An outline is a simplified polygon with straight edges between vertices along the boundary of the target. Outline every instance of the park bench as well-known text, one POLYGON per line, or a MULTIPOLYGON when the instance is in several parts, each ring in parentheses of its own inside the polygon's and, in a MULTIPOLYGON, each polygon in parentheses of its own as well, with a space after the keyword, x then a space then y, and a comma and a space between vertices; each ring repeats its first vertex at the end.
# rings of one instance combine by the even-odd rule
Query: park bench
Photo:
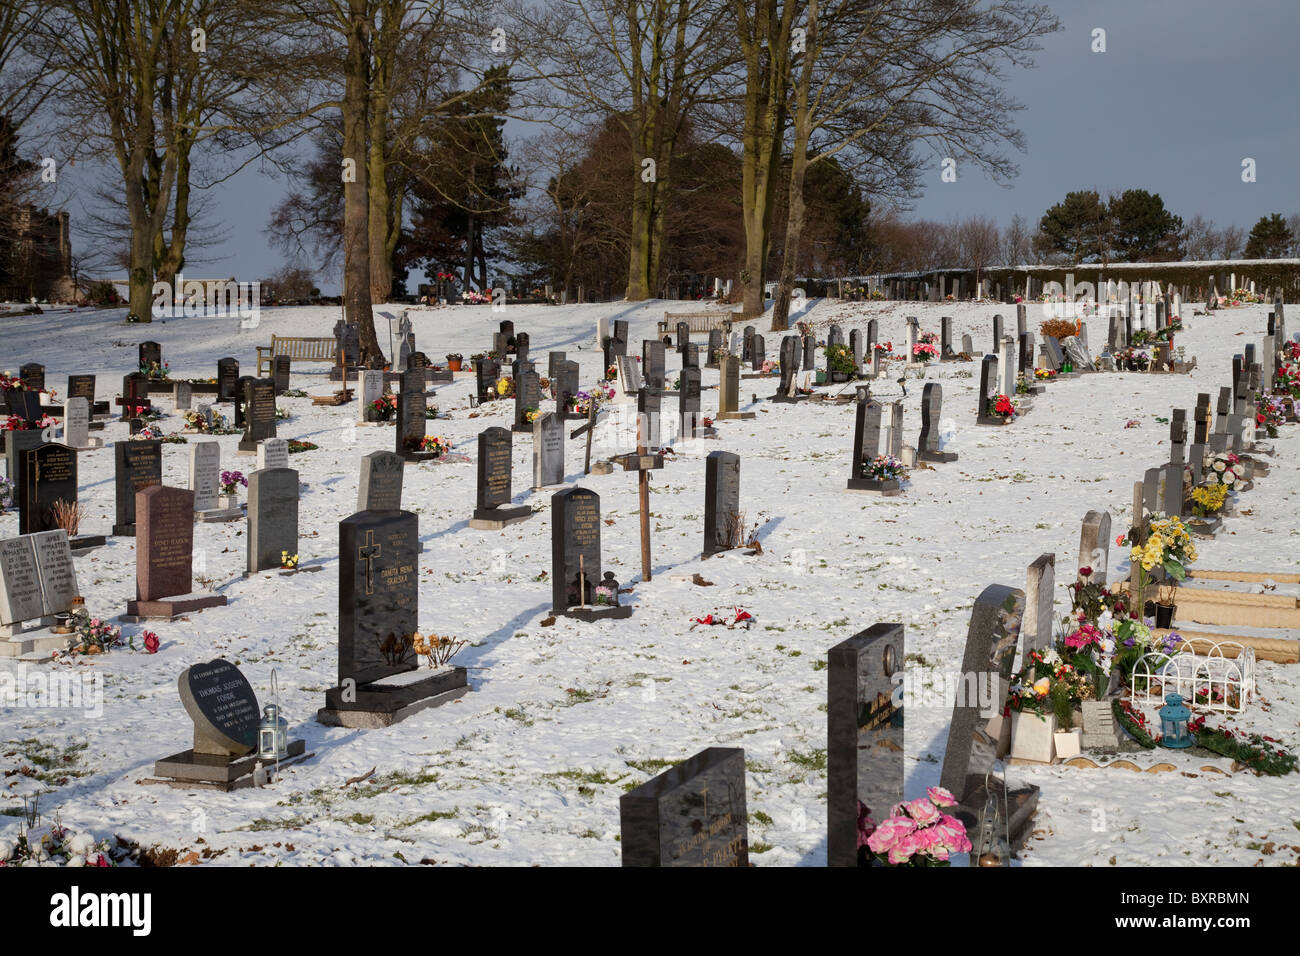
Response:
POLYGON ((257 357, 257 376, 262 377, 271 371, 275 358, 279 356, 287 356, 293 361, 323 362, 332 365, 337 364, 337 338, 282 337, 273 335, 270 346, 260 346, 256 347, 257 357))

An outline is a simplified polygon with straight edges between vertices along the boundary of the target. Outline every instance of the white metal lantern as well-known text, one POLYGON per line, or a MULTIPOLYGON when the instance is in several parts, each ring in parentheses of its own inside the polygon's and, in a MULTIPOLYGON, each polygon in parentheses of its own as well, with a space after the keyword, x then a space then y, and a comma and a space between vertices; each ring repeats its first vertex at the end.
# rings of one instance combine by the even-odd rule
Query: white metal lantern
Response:
POLYGON ((258 747, 258 756, 264 760, 277 762, 286 759, 288 740, 288 722, 281 714, 278 690, 278 679, 274 669, 271 676, 272 689, 272 702, 264 708, 263 718, 259 726, 258 747))

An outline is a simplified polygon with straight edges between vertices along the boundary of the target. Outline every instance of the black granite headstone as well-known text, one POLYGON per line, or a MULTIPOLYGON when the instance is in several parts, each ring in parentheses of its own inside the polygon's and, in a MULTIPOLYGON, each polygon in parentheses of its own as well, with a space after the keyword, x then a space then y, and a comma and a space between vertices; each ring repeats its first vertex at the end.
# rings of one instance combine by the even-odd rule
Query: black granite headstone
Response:
POLYGON ((579 605, 589 606, 595 603, 594 591, 601 578, 600 516, 600 496, 595 492, 579 487, 555 493, 551 499, 552 520, 552 609, 558 613, 579 605))
POLYGON ((115 455, 115 479, 116 521, 112 534, 120 536, 134 536, 136 517, 136 494, 144 488, 162 484, 161 461, 161 442, 157 440, 130 440, 116 443, 114 447, 115 455))
POLYGON ((77 450, 59 443, 47 443, 20 453, 21 461, 18 494, 20 535, 60 529, 52 510, 57 501, 75 505, 78 499, 77 464, 77 450))
POLYGON ((230 356, 217 361, 218 402, 234 402, 237 397, 237 382, 239 378, 239 362, 230 356))
POLYGON ((394 512, 353 514, 339 523, 340 559, 339 596, 339 681, 341 686, 350 680, 361 685, 415 669, 418 661, 410 643, 418 628, 418 519, 412 512, 400 511, 394 512))
POLYGON ((626 867, 696 866, 749 867, 748 852, 744 751, 737 748, 709 748, 620 797, 620 817, 622 864, 626 867))
POLYGON ((828 866, 857 867, 865 857, 858 849, 859 818, 870 815, 878 824, 887 817, 892 806, 902 801, 905 774, 904 717, 902 682, 905 654, 904 626, 900 623, 878 623, 830 649, 828 656, 827 721, 827 836, 828 866))
POLYGON ((744 532, 740 525, 740 456, 731 452, 715 451, 706 456, 704 535, 703 555, 707 556, 739 546, 744 532))

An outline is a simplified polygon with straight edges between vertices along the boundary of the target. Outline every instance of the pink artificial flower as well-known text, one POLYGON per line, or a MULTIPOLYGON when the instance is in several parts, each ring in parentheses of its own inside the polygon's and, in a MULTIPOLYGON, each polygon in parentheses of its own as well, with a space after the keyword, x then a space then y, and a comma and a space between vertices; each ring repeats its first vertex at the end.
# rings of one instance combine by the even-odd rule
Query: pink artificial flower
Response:
POLYGON ((915 834, 907 834, 897 841, 888 851, 888 863, 898 865, 907 863, 919 849, 915 839, 915 834))
POLYGON ((891 816, 879 824, 867 841, 868 848, 874 853, 891 852, 893 847, 903 838, 916 830, 915 822, 905 816, 895 817, 891 816))
POLYGON ((969 852, 971 848, 965 825, 957 818, 944 814, 935 829, 944 835, 943 843, 951 852, 969 852))
POLYGON ((908 813, 920 826, 924 827, 938 822, 941 817, 939 810, 926 798, 918 798, 907 803, 906 808, 908 813))
POLYGON ((956 806, 957 802, 953 794, 945 788, 932 786, 927 788, 927 796, 932 803, 939 807, 947 807, 956 806))
POLYGON ((158 651, 160 644, 158 636, 153 632, 147 631, 143 633, 144 647, 147 653, 153 654, 158 651))

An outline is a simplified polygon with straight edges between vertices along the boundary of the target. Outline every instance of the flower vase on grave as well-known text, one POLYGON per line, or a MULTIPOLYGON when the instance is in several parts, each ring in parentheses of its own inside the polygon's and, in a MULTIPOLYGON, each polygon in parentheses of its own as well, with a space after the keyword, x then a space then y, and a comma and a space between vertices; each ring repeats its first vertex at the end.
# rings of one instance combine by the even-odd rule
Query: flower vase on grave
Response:
POLYGON ((1156 627, 1160 629, 1168 629, 1172 627, 1172 623, 1177 605, 1170 604, 1156 603, 1155 608, 1155 615, 1156 627))

